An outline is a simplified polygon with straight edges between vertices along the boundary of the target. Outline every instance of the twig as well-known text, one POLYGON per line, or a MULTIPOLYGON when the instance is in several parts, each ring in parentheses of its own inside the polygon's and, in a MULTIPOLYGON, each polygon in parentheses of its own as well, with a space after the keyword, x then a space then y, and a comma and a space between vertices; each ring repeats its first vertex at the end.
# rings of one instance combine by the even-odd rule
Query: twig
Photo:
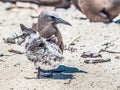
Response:
POLYGON ((34 18, 38 18, 38 16, 32 16, 32 15, 29 17, 34 18))
POLYGON ((100 44, 96 47, 96 51, 99 53, 107 51, 107 49, 108 49, 113 46, 115 45, 112 43, 116 41, 120 38, 118 38, 108 41, 105 42, 100 44))
POLYGON ((38 78, 32 77, 23 77, 26 79, 36 79, 38 78))
POLYGON ((102 58, 102 55, 96 52, 83 52, 81 56, 83 58, 102 58))
POLYGON ((23 40, 20 41, 19 39, 17 43, 19 44, 17 45, 21 45, 24 41, 25 36, 23 34, 19 35, 15 34, 13 37, 5 38, 3 38, 3 41, 6 43, 10 43, 15 44, 17 42, 14 40, 21 38, 23 40))
POLYGON ((68 82, 63 83, 65 84, 70 84, 72 80, 71 78, 69 81, 68 79, 68 82))
POLYGON ((89 64, 95 64, 99 63, 110 62, 112 60, 108 58, 106 59, 102 59, 90 60, 84 60, 84 63, 89 64))
POLYGON ((12 53, 19 54, 23 54, 25 53, 17 50, 9 49, 8 51, 12 53))
POLYGON ((6 62, 4 60, 0 60, 2 62, 6 62))
POLYGON ((0 56, 0 57, 7 56, 11 56, 9 55, 5 55, 1 53, 0 56))
POLYGON ((80 38, 80 35, 78 36, 69 43, 69 47, 71 45, 74 45, 74 42, 80 38))
POLYGON ((101 52, 106 52, 114 54, 120 54, 120 52, 118 52, 106 50, 107 51, 103 51, 101 52))

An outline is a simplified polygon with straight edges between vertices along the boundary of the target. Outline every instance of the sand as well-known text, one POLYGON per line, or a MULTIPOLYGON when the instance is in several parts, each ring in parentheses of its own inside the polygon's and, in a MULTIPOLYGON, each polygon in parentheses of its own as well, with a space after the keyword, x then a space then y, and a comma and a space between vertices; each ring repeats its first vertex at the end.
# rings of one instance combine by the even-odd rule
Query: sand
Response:
MULTIPOLYGON (((76 38, 78 39, 74 42, 74 45, 70 46, 71 48, 76 49, 72 52, 69 50, 64 50, 64 56, 65 60, 61 65, 61 67, 63 67, 67 69, 67 71, 63 73, 55 75, 55 77, 53 78, 41 79, 35 79, 36 75, 36 74, 33 73, 37 70, 35 70, 34 64, 27 60, 25 54, 16 54, 8 52, 9 49, 13 49, 18 50, 24 52, 24 44, 21 45, 11 44, 4 43, 3 38, 13 35, 15 33, 19 33, 21 32, 19 24, 23 23, 25 25, 31 28, 31 24, 37 22, 37 19, 34 19, 30 17, 31 15, 35 16, 39 15, 40 11, 45 8, 38 8, 38 6, 34 4, 31 6, 35 9, 15 8, 11 10, 5 10, 12 5, 9 3, 4 3, 0 2, 0 54, 4 54, 6 56, 0 56, 0 90, 120 90, 120 25, 115 23, 105 24, 101 22, 97 23, 91 22, 90 23, 88 19, 84 19, 85 17, 84 15, 72 6, 72 7, 66 10, 62 9, 58 9, 55 11, 60 14, 62 18, 68 21, 72 24, 72 27, 64 25, 58 25, 59 30, 62 34, 64 43, 66 47, 67 48, 72 41, 76 38), (84 63, 84 60, 95 60, 100 58, 82 58, 80 57, 83 52, 91 51, 92 52, 96 51, 96 48, 106 42, 110 42, 111 46, 106 50, 111 51, 112 51, 112 53, 108 52, 101 52, 102 58, 100 59, 104 59, 109 58, 112 60, 109 62, 93 64, 88 64, 84 63)), ((120 17, 119 15, 115 20, 118 20, 120 17)))

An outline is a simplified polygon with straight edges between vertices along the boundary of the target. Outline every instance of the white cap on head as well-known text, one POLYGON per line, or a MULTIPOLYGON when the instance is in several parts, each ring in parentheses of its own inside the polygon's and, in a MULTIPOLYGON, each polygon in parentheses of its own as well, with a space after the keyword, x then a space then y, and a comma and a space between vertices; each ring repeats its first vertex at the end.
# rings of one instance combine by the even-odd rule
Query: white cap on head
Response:
POLYGON ((45 14, 43 15, 55 16, 53 17, 60 18, 58 14, 54 11, 48 10, 44 10, 41 12, 45 14))

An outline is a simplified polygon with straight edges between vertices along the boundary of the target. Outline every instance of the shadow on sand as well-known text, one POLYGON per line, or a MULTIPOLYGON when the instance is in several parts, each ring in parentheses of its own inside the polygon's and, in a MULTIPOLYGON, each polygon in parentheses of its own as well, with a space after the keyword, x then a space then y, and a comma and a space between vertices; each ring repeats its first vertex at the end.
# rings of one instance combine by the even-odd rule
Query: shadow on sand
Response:
MULTIPOLYGON (((65 79, 63 80, 68 79, 74 79, 73 75, 71 74, 76 73, 88 73, 85 71, 77 69, 79 68, 65 66, 64 65, 60 65, 57 69, 53 70, 53 76, 51 77, 47 77, 40 75, 40 78, 43 79, 47 78, 56 79, 65 79)), ((50 71, 44 71, 42 72, 48 73, 52 72, 50 71)))
POLYGON ((102 22, 105 24, 112 24, 110 23, 120 24, 120 19, 119 19, 115 21, 114 21, 102 22))
POLYGON ((114 23, 120 24, 120 19, 117 19, 119 20, 114 21, 114 23))

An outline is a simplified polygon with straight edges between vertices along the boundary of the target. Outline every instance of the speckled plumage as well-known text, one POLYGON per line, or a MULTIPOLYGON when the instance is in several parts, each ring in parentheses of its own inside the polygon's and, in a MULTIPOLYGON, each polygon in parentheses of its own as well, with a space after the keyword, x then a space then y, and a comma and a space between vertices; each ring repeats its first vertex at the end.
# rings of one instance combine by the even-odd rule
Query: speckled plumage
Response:
POLYGON ((63 62, 63 57, 62 52, 58 46, 59 45, 57 45, 53 42, 50 40, 40 37, 39 33, 38 32, 33 30, 33 29, 28 28, 24 28, 23 32, 25 32, 22 34, 26 34, 25 45, 26 55, 28 59, 29 60, 33 62, 34 62, 35 66, 38 67, 39 67, 44 70, 51 70, 56 69, 60 64, 62 60, 63 62))

